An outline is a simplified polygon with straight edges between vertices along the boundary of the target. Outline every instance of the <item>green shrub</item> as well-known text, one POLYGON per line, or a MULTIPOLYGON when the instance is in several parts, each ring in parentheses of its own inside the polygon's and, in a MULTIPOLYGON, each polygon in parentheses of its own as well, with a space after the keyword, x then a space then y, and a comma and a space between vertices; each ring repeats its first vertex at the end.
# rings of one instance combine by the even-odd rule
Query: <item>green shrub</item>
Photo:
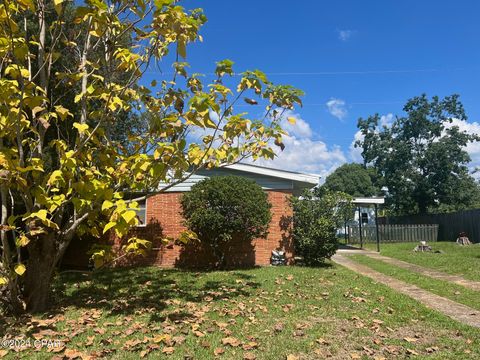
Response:
POLYGON ((318 188, 313 191, 305 191, 301 197, 292 199, 294 212, 293 231, 293 236, 296 254, 303 257, 306 265, 318 265, 323 263, 327 259, 334 255, 338 247, 338 243, 336 237, 336 232, 339 226, 347 219, 353 215, 353 208, 351 204, 351 197, 343 193, 330 191, 324 188, 318 188))
POLYGON ((194 185, 190 192, 184 194, 181 201, 183 215, 186 220, 186 224, 190 230, 194 231, 202 242, 208 244, 211 248, 216 260, 216 267, 225 267, 225 255, 228 249, 235 242, 241 241, 248 242, 255 238, 262 238, 266 237, 271 218, 271 205, 268 201, 268 196, 256 182, 240 177, 234 176, 211 177, 194 185))

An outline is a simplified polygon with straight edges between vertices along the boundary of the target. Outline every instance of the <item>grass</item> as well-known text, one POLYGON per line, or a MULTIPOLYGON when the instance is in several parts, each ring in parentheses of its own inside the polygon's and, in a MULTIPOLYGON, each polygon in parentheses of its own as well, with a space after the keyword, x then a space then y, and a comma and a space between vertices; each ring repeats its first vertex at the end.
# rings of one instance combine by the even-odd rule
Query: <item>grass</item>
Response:
POLYGON ((479 293, 475 291, 456 284, 420 275, 416 273, 384 262, 380 260, 374 259, 364 255, 355 255, 351 257, 356 261, 369 267, 374 270, 393 277, 405 282, 412 284, 438 295, 444 297, 471 307, 480 310, 479 293))
MULTIPOLYGON (((468 279, 476 281, 480 281, 480 266, 478 266, 480 261, 480 245, 460 246, 455 243, 449 242, 436 242, 430 244, 434 250, 439 250, 443 253, 412 252, 417 243, 403 243, 381 244, 380 250, 380 254, 444 272, 451 274, 460 275, 468 279)), ((376 244, 366 244, 367 249, 376 250, 376 244)))
POLYGON ((480 359, 480 330, 456 322, 423 306, 411 299, 339 266, 332 265, 322 268, 292 267, 272 267, 248 270, 217 272, 193 272, 144 268, 110 270, 90 277, 78 274, 65 274, 57 279, 55 293, 57 306, 49 313, 34 318, 12 319, 0 319, 0 331, 12 337, 55 339, 67 341, 64 347, 54 348, 58 353, 48 352, 46 347, 34 351, 30 348, 17 352, 10 350, 3 354, 7 358, 49 359, 56 355, 72 358, 76 355, 122 359, 155 358, 182 359, 286 359, 289 354, 291 359, 370 359, 375 358, 402 359, 408 357, 435 359, 480 359))

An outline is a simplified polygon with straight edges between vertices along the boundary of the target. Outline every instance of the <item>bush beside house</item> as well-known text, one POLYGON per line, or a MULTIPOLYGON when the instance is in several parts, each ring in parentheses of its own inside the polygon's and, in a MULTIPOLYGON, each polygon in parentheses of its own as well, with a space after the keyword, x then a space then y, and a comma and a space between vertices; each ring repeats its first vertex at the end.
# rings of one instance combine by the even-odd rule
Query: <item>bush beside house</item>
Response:
POLYGON ((265 239, 268 234, 268 228, 272 218, 271 209, 272 205, 268 200, 268 195, 252 180, 236 176, 221 176, 206 179, 194 185, 190 192, 184 194, 181 200, 182 212, 187 227, 197 234, 200 242, 209 248, 214 258, 214 267, 223 268, 227 265, 226 257, 233 246, 239 246, 245 250, 245 246, 250 246, 253 239, 265 239))
POLYGON ((301 198, 293 198, 292 202, 294 211, 293 232, 293 237, 296 255, 302 256, 306 265, 320 265, 327 259, 334 255, 338 247, 336 232, 339 226, 347 218, 352 214, 351 197, 341 192, 334 192, 323 188, 317 188, 313 191, 305 191, 301 198))

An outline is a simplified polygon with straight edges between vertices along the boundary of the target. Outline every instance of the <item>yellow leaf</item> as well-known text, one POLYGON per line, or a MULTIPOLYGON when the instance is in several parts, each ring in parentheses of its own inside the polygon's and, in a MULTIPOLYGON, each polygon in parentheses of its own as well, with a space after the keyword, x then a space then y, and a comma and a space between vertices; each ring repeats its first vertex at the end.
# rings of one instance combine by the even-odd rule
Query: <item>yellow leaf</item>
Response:
POLYGON ((42 221, 46 221, 47 217, 47 211, 44 209, 42 209, 37 212, 31 214, 30 216, 34 216, 42 220, 42 221))
POLYGON ((2 285, 6 285, 8 283, 8 279, 5 277, 0 277, 0 286, 2 285))
POLYGON ((30 241, 30 240, 27 236, 23 235, 22 235, 17 239, 16 244, 19 247, 23 247, 27 245, 30 241))
POLYGON ((60 170, 57 170, 53 171, 48 180, 47 185, 52 185, 58 181, 61 180, 63 180, 62 172, 60 170))
POLYGON ((115 226, 117 225, 117 223, 113 221, 112 221, 108 223, 107 223, 104 228, 103 231, 104 234, 110 229, 115 226))
POLYGON ((287 119, 290 124, 295 125, 296 123, 296 118, 294 117, 288 117, 287 119))
POLYGON ((73 116, 73 114, 69 112, 69 110, 60 105, 56 105, 58 106, 55 106, 55 110, 59 116, 60 116, 61 120, 65 120, 68 116, 73 116))
POLYGON ((56 11, 58 15, 60 15, 62 11, 62 3, 66 0, 53 0, 54 6, 56 11))
POLYGON ((102 210, 103 212, 103 210, 111 208, 114 204, 111 201, 105 200, 102 205, 101 211, 102 210))
POLYGON ((74 127, 80 132, 78 133, 83 133, 90 127, 86 124, 82 124, 75 122, 74 124, 73 122, 73 127, 74 127))
POLYGON ((122 214, 123 219, 128 223, 129 223, 134 219, 136 218, 136 212, 133 210, 128 210, 122 214))
POLYGON ((74 103, 78 103, 82 98, 84 95, 84 93, 79 93, 81 94, 77 94, 74 99, 74 103))
POLYGON ((17 264, 14 269, 15 273, 16 273, 21 276, 25 273, 26 269, 25 265, 24 265, 20 263, 21 264, 17 264))
POLYGON ((35 6, 32 0, 17 0, 17 2, 26 7, 32 11, 35 12, 35 6))

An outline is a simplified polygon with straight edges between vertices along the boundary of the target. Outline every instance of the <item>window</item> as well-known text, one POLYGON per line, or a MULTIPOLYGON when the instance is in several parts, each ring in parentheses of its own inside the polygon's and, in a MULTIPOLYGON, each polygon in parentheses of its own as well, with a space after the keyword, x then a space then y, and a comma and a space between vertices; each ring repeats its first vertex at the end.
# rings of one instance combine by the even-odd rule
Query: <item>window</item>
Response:
POLYGON ((368 222, 368 213, 362 212, 361 215, 361 220, 362 224, 368 224, 369 220, 368 222))
POLYGON ((142 201, 138 201, 138 209, 134 209, 137 215, 138 222, 139 222, 138 226, 145 226, 146 224, 146 200, 140 200, 142 201))

